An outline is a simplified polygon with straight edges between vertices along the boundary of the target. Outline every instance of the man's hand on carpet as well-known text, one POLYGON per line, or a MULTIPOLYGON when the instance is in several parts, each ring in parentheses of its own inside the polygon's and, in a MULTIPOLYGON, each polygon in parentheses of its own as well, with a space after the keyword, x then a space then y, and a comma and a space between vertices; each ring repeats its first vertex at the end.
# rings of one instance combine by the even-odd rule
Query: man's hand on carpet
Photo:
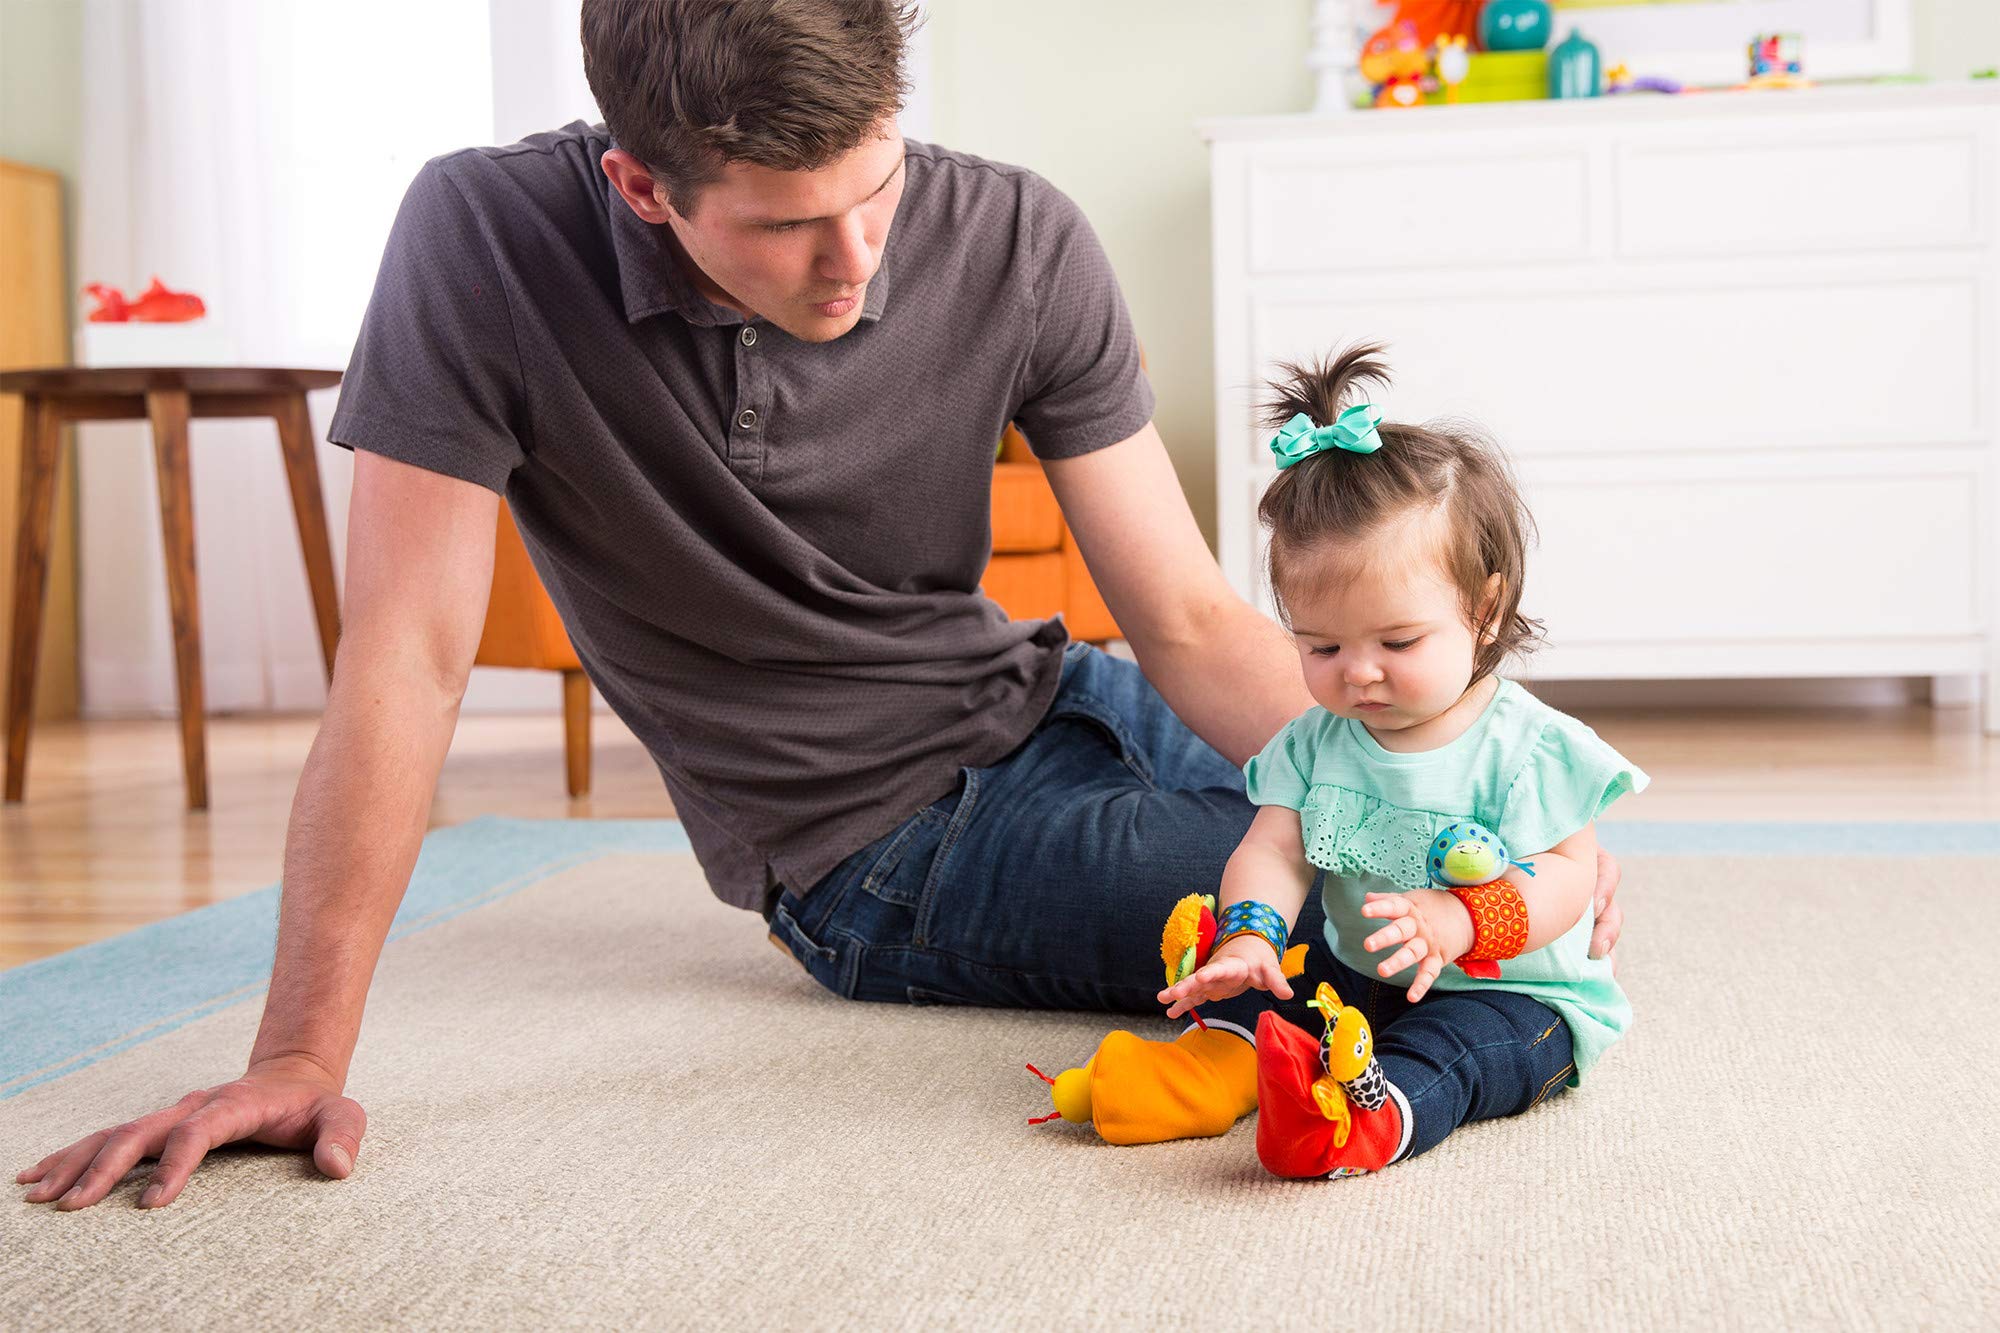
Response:
POLYGON ((1598 880, 1594 894, 1596 925, 1591 938, 1590 958, 1611 958, 1615 975, 1617 962, 1614 952, 1622 930, 1622 910, 1615 901, 1621 878, 1621 870, 1616 860, 1600 847, 1597 856, 1598 880))
POLYGON ((34 1184, 25 1199, 33 1204, 55 1200, 60 1211, 84 1208, 105 1198, 143 1158, 160 1158, 138 1203, 144 1208, 171 1204, 208 1151, 228 1143, 247 1141, 285 1149, 311 1149, 316 1167, 336 1180, 350 1175, 366 1125, 366 1114, 317 1063, 292 1060, 273 1060, 252 1066, 240 1080, 189 1094, 176 1103, 137 1120, 85 1137, 17 1175, 17 1183, 34 1184))

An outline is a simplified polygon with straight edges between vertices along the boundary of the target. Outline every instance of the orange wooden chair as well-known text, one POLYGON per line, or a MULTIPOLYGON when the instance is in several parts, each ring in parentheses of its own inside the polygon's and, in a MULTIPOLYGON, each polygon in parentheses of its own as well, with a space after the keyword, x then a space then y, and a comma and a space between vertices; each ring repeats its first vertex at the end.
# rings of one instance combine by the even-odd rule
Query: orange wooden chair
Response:
POLYGON ((553 670, 562 673, 567 788, 572 798, 589 793, 591 772, 590 741, 591 687, 560 618, 532 565, 506 502, 499 506, 492 586, 482 634, 474 665, 553 670))
MULTIPOLYGON (((993 554, 982 581, 987 594, 1014 619, 1047 618, 1061 612, 1073 638, 1098 642, 1119 637, 1118 629, 1089 575, 1043 471, 1017 427, 1007 427, 994 471, 992 502, 993 554)), ((550 670, 562 672, 567 786, 571 797, 589 794, 591 777, 590 736, 591 687, 557 613, 532 566, 506 503, 499 510, 492 589, 475 665, 550 670)))
POLYGON ((1061 613, 1072 638, 1095 642, 1121 637, 1116 624, 1090 576, 1040 464, 1017 427, 1007 427, 994 471, 992 501, 993 554, 981 582, 987 594, 1014 619, 1045 619, 1061 613))

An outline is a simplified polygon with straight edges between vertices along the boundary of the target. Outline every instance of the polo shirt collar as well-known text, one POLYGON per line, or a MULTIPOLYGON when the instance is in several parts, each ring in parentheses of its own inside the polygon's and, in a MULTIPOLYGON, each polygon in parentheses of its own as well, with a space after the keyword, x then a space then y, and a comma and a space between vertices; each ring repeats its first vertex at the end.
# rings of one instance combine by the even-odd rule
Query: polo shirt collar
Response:
MULTIPOLYGON (((606 178, 601 178, 609 213, 613 252, 619 275, 623 305, 629 324, 665 312, 675 312, 691 325, 720 326, 746 322, 740 312, 708 300, 695 287, 670 252, 660 231, 665 224, 652 224, 639 217, 606 178)), ((869 284, 861 318, 865 323, 879 320, 886 304, 889 273, 885 255, 869 284)))

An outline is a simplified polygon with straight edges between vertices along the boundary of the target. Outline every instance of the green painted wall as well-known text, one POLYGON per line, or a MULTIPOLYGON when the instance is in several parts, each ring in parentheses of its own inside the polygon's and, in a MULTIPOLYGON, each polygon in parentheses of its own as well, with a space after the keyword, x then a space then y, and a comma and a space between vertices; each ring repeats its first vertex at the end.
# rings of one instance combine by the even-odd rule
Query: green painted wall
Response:
POLYGON ((1076 200, 1092 221, 1117 271, 1146 351, 1159 402, 1156 418, 1197 516, 1212 535, 1214 495, 1208 153, 1192 126, 1207 116, 1293 112, 1310 106, 1313 84, 1301 60, 1309 29, 1310 0, 1225 3, 1202 0, 932 0, 932 133, 941 144, 1035 169, 1076 200))
MULTIPOLYGON (((82 148, 81 93, 84 62, 83 35, 83 0, 0 0, 0 157, 55 171, 64 178, 67 206, 73 209, 82 148)), ((70 255, 73 269, 75 226, 72 211, 70 255)), ((65 274, 66 286, 74 288, 73 274, 65 274)))

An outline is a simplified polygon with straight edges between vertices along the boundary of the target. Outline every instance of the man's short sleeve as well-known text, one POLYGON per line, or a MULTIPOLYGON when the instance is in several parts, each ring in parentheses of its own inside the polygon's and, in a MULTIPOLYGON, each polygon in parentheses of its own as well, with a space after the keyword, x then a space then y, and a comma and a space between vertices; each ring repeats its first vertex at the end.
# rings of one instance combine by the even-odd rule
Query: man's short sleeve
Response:
POLYGON ((1046 460, 1086 454, 1133 436, 1153 418, 1154 393, 1141 366, 1138 340, 1112 268, 1092 228, 1073 201, 1042 179, 1029 174, 1025 188, 1032 232, 1034 336, 1025 370, 1024 399, 1015 416, 1035 455, 1046 460))
POLYGON ((378 454, 504 492, 511 471, 523 461, 524 414, 521 372, 507 300, 484 227, 440 159, 427 163, 408 189, 392 229, 328 435, 333 443, 378 454))

